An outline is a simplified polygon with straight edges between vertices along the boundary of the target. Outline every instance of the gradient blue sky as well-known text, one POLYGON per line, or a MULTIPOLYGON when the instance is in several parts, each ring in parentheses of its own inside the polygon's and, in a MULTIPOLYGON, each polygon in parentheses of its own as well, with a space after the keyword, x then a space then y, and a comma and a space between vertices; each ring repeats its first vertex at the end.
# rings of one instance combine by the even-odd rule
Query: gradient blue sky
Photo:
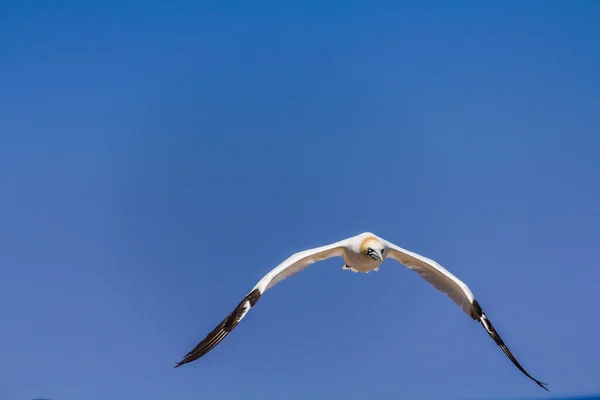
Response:
POLYGON ((277 285, 221 345, 198 362, 174 370, 172 366, 230 312, 257 280, 292 253, 368 230, 436 260, 467 282, 519 361, 557 395, 600 393, 599 247, 600 237, 600 2, 592 1, 413 2, 308 2, 161 2, 3 2, 0 6, 0 300, 3 309, 0 333, 0 399, 9 400, 47 397, 55 400, 274 399, 515 399, 547 397, 545 392, 519 373, 478 324, 412 272, 388 260, 377 274, 361 275, 341 271, 341 259, 324 261, 277 285))

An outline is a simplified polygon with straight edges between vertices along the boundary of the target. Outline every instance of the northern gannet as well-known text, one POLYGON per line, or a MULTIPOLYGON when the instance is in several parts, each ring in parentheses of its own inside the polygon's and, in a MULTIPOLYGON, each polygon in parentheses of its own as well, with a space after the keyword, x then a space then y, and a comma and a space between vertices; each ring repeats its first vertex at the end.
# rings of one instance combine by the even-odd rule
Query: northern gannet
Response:
POLYGON ((519 363, 505 344, 467 285, 435 261, 400 247, 369 232, 365 232, 358 235, 327 245, 299 252, 291 256, 269 272, 252 288, 230 314, 175 366, 175 368, 204 356, 225 338, 239 323, 267 290, 283 280, 299 272, 312 263, 334 257, 342 257, 344 261, 343 269, 355 272, 367 273, 371 271, 378 271, 380 264, 388 257, 397 261, 412 270, 440 291, 444 293, 470 317, 480 323, 489 335, 518 369, 544 389, 548 390, 543 383, 532 377, 519 363))

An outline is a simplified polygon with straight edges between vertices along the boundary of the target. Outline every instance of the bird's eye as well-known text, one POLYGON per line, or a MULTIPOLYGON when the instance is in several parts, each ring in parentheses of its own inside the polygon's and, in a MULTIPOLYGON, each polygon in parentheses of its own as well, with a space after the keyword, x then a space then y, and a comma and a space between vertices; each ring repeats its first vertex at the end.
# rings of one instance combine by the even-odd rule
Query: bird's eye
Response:
POLYGON ((381 252, 382 256, 384 253, 385 249, 382 249, 381 252))

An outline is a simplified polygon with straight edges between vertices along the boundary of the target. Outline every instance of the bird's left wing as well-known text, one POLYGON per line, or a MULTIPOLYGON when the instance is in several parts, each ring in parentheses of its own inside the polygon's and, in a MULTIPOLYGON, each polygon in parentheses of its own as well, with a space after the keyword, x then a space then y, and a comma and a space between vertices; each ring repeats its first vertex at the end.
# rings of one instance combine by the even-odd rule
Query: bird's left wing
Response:
POLYGON ((176 368, 183 364, 193 361, 201 357, 210 351, 226 337, 238 324, 243 319, 250 309, 254 306, 265 291, 271 288, 279 282, 299 272, 314 262, 337 256, 343 256, 343 249, 346 239, 332 244, 311 249, 296 253, 291 256, 265 275, 243 299, 231 313, 193 349, 179 362, 174 366, 176 368))
POLYGON ((505 344, 484 312, 467 285, 435 261, 400 247, 388 241, 384 240, 383 241, 387 248, 387 257, 394 259, 414 271, 421 277, 434 286, 435 288, 444 293, 453 301, 468 315, 475 320, 481 323, 489 335, 518 369, 544 389, 548 390, 543 383, 532 377, 520 364, 505 344))

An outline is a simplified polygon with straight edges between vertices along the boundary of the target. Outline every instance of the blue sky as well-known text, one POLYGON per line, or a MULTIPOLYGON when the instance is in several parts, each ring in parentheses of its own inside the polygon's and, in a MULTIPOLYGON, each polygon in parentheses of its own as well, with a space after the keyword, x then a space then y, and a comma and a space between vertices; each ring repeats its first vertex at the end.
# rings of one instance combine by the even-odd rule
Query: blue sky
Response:
POLYGON ((600 302, 598 256, 600 205, 600 3, 594 1, 412 2, 310 2, 164 2, 160 3, 4 2, 0 6, 0 245, 2 324, 0 331, 0 399, 13 400, 47 397, 55 400, 144 399, 367 399, 522 399, 547 398, 547 394, 520 373, 477 324, 410 270, 388 260, 377 274, 360 275, 342 271, 340 258, 319 263, 272 288, 230 336, 203 359, 175 370, 172 366, 230 312, 260 277, 294 252, 369 231, 440 262, 468 284, 510 348, 533 376, 549 384, 552 397, 600 393, 597 306, 600 302))

